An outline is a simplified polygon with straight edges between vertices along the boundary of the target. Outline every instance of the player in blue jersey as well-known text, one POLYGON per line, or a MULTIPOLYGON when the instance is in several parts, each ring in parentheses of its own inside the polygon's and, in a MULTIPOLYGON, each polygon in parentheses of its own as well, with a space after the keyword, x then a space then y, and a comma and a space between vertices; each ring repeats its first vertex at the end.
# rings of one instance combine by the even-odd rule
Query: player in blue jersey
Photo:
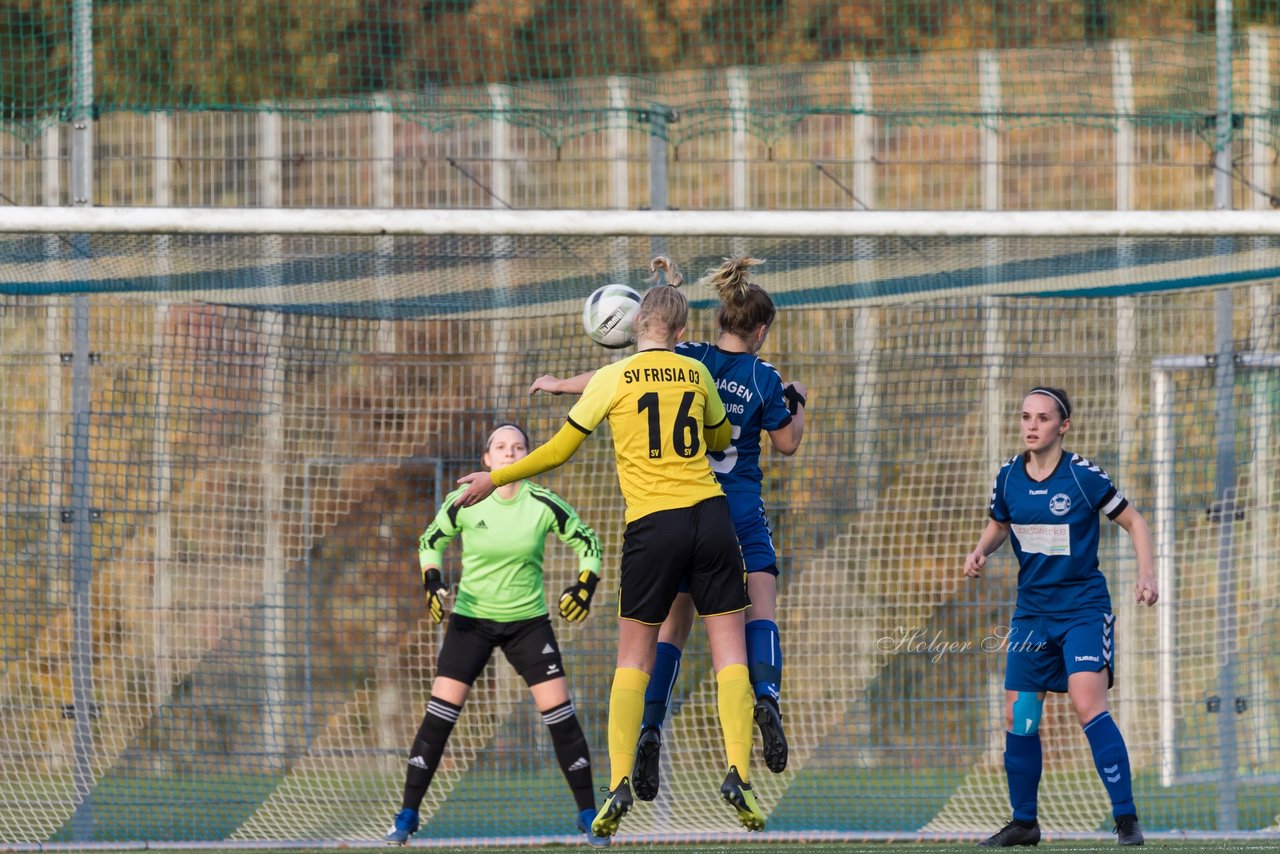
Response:
MULTIPOLYGON (((723 452, 708 454, 710 465, 727 496, 748 574, 749 607, 746 622, 748 667, 756 698, 754 717, 760 729, 766 764, 776 774, 785 769, 789 752, 779 709, 782 658, 776 616, 778 564, 762 497, 761 434, 767 432, 775 449, 788 456, 796 453, 804 434, 806 390, 801 383, 784 384, 775 368, 755 355, 762 347, 776 316, 776 307, 765 289, 749 281, 749 269, 762 262, 748 257, 728 259, 699 282, 715 289, 721 301, 717 319, 720 332, 715 343, 679 343, 675 351, 705 364, 715 380, 732 426, 731 446, 723 452)), ((655 667, 646 691, 644 716, 632 781, 637 798, 652 800, 658 795, 662 728, 695 614, 690 594, 681 592, 660 630, 655 667)), ((583 374, 563 381, 546 375, 535 382, 529 391, 580 392, 592 374, 583 374)), ((652 262, 652 271, 670 281, 680 281, 680 273, 669 259, 661 255, 652 262)))
POLYGON ((1037 792, 1043 764, 1038 728, 1045 692, 1067 693, 1091 747, 1097 770, 1110 797, 1120 845, 1142 845, 1143 837, 1134 806, 1129 758, 1124 740, 1108 710, 1107 693, 1114 681, 1114 617, 1105 577, 1098 567, 1099 512, 1121 525, 1131 539, 1137 563, 1136 600, 1153 606, 1159 596, 1154 579, 1151 534, 1142 516, 1113 485, 1106 472, 1083 457, 1063 450, 1063 438, 1070 428, 1071 404, 1065 390, 1038 386, 1027 393, 1022 406, 1021 421, 1025 451, 1004 464, 996 476, 990 499, 989 521, 974 550, 965 558, 965 576, 979 578, 989 556, 1010 538, 1019 565, 1016 606, 1008 640, 1006 672, 1006 748, 1004 756, 1013 820, 980 845, 990 848, 1037 844, 1041 836, 1037 820, 1037 792))

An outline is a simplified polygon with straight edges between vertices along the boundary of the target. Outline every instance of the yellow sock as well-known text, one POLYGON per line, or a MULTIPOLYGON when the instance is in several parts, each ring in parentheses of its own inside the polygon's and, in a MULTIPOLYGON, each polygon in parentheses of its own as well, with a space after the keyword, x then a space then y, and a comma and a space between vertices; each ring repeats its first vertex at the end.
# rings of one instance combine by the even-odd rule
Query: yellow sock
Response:
POLYGON ((718 689, 718 710, 723 733, 728 764, 736 767, 743 782, 748 782, 752 740, 752 728, 754 701, 748 669, 745 664, 730 664, 716 674, 718 689))
POLYGON ((608 746, 610 761, 610 789, 616 788, 623 778, 631 775, 635 760, 636 744, 640 732, 644 709, 644 698, 650 675, 638 669, 619 667, 615 672, 610 698, 608 729, 608 746))

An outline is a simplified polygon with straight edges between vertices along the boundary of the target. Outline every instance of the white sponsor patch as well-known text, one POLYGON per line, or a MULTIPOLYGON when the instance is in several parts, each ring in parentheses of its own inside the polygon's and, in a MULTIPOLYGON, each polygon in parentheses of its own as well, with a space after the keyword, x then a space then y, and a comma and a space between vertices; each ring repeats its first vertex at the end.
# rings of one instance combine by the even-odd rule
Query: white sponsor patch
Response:
POLYGON ((1012 524, 1012 530, 1017 538, 1022 551, 1026 553, 1037 553, 1052 556, 1067 556, 1071 555, 1070 542, 1070 525, 1026 524, 1012 524))

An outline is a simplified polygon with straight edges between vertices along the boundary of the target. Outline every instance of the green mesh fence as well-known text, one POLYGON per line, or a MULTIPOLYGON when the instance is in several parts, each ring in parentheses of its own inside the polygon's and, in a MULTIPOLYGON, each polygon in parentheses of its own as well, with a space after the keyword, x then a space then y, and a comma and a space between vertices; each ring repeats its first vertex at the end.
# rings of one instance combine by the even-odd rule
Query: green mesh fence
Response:
MULTIPOLYGON (((398 806, 406 753, 426 702, 442 631, 425 617, 414 563, 417 536, 458 474, 474 469, 490 424, 515 418, 540 442, 562 423, 568 400, 525 393, 539 373, 574 374, 615 357, 589 343, 579 324, 581 299, 605 281, 640 283, 651 247, 641 238, 506 238, 168 237, 54 235, 0 238, 0 843, 154 840, 379 840, 398 806)), ((765 499, 780 554, 783 705, 793 753, 786 773, 753 775, 773 833, 987 834, 1007 819, 1002 752, 1003 657, 996 641, 1011 612, 1015 570, 1004 550, 980 584, 962 578, 962 563, 983 525, 992 473, 1019 446, 1017 408, 1026 387, 1048 381, 1068 388, 1078 403, 1068 446, 1101 464, 1151 522, 1170 575, 1154 612, 1132 605, 1133 553, 1118 526, 1106 524, 1101 554, 1119 618, 1114 710, 1130 745, 1139 809, 1148 830, 1280 830, 1280 590, 1273 564, 1280 524, 1277 344, 1279 245, 1272 239, 754 240, 749 250, 767 260, 758 277, 782 309, 764 355, 811 390, 807 439, 794 459, 765 452, 765 499)), ((425 838, 573 840, 573 803, 523 683, 499 657, 476 686, 423 809, 425 838)), ((626 817, 622 839, 741 835, 717 793, 723 770, 712 672, 700 629, 695 629, 667 727, 663 794, 626 817)), ((606 564, 597 606, 583 625, 557 624, 573 693, 604 783, 606 708, 615 647, 614 612, 622 517, 609 440, 601 434, 542 482, 568 498, 602 537, 606 564)), ((1110 830, 1107 801, 1065 697, 1047 703, 1041 823, 1054 832, 1110 830)), ((726 240, 669 236, 666 249, 693 273, 730 252, 726 240)), ((577 570, 571 551, 549 546, 547 594, 554 599, 577 570)), ((693 338, 713 336, 710 294, 694 291, 693 338)))
POLYGON ((1234 3, 1226 39, 1212 3, 992 2, 510 2, 264 4, 97 3, 81 41, 73 39, 74 2, 6 2, 0 4, 0 198, 7 205, 65 204, 190 206, 841 209, 1011 209, 1206 208, 1225 205, 1213 183, 1229 171, 1237 207, 1267 206, 1276 198, 1274 90, 1280 67, 1276 5, 1234 3), (1214 159, 1224 149, 1226 112, 1231 111, 1230 158, 1214 159))
MULTIPOLYGON (((147 0, 131 3, 97 3, 92 8, 92 102, 99 113, 118 111, 396 110, 438 128, 492 114, 557 135, 572 136, 605 126, 613 109, 603 86, 584 94, 580 81, 614 76, 630 81, 655 101, 680 105, 683 122, 671 131, 685 139, 738 118, 765 138, 806 115, 854 111, 842 65, 862 60, 877 68, 908 67, 916 81, 879 109, 900 122, 945 118, 965 125, 992 108, 981 102, 975 57, 982 51, 1023 52, 1026 65, 1002 74, 1004 116, 1030 124, 1078 119, 1106 124, 1124 113, 1153 122, 1201 122, 1216 111, 1216 5, 1210 0, 1056 0, 1030 5, 999 0, 800 0, 789 2, 750 0, 588 0, 373 2, 318 0, 295 2, 147 0), (1140 44, 1150 63, 1148 83, 1130 110, 1116 110, 1106 80, 1081 73, 1119 39, 1140 44), (751 105, 737 104, 713 71, 742 68, 758 87, 751 105), (514 87, 507 104, 495 109, 485 87, 494 83, 514 87)), ((0 117, 11 123, 47 123, 72 110, 77 77, 72 0, 8 0, 0 5, 0 117)), ((1237 83, 1250 74, 1246 39, 1250 27, 1265 31, 1280 24, 1280 6, 1261 1, 1235 4, 1229 23, 1237 83)), ((641 108, 619 114, 629 124, 645 120, 641 108)))

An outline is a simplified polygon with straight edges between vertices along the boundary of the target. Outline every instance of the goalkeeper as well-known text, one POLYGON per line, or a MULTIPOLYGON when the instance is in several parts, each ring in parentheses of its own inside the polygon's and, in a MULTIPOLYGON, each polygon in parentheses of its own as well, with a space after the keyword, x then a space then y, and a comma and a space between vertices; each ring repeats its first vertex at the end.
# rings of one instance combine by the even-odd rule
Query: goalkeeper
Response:
MULTIPOLYGON (((419 808, 472 686, 498 647, 527 684, 551 736, 558 762, 573 792, 577 809, 577 826, 593 845, 609 845, 609 836, 593 836, 590 825, 596 813, 589 747, 571 701, 560 651, 547 611, 543 583, 543 557, 546 534, 553 532, 579 555, 578 581, 560 595, 559 610, 564 619, 580 623, 588 613, 601 564, 601 546, 595 533, 559 495, 526 479, 503 486, 487 499, 465 509, 456 502, 462 488, 449 495, 420 539, 419 558, 428 609, 433 622, 442 622, 447 591, 441 574, 442 552, 452 538, 464 532, 461 575, 453 609, 438 656, 436 674, 423 720, 409 752, 402 807, 385 839, 388 844, 404 845, 419 828, 419 808)), ((486 469, 504 468, 526 456, 530 445, 524 430, 513 424, 503 424, 491 432, 481 461, 486 469)))

